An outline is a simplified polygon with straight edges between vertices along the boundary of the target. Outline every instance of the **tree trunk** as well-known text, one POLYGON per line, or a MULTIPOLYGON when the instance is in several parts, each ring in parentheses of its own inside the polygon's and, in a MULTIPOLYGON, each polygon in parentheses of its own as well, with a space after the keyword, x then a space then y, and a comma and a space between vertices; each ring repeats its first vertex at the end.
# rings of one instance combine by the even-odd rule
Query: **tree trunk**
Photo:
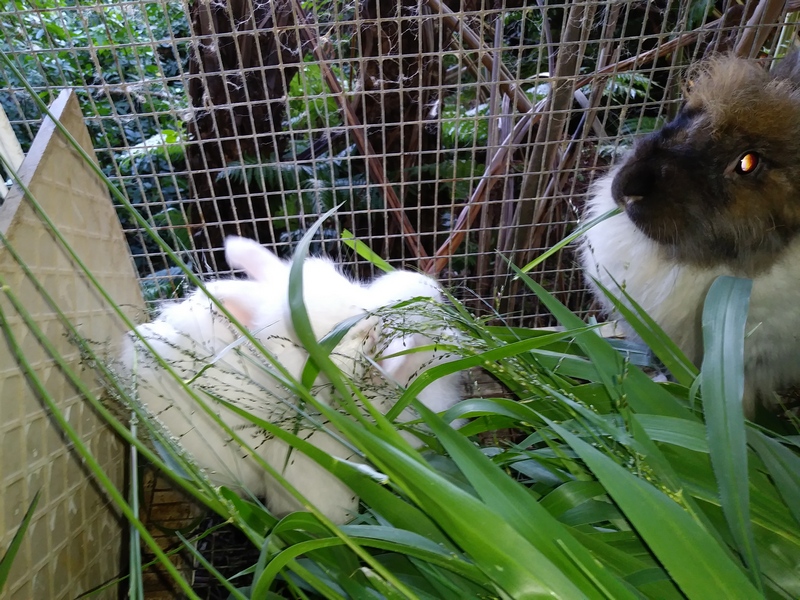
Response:
POLYGON ((221 272, 228 269, 222 250, 224 236, 236 233, 266 243, 273 242, 265 192, 254 182, 248 182, 244 168, 247 163, 261 164, 280 153, 280 136, 288 87, 301 59, 300 44, 293 29, 294 19, 290 2, 283 0, 257 3, 254 9, 252 0, 195 0, 191 6, 191 24, 195 40, 192 46, 188 90, 193 110, 188 126, 191 141, 186 153, 195 203, 190 211, 193 236, 201 271, 221 272))

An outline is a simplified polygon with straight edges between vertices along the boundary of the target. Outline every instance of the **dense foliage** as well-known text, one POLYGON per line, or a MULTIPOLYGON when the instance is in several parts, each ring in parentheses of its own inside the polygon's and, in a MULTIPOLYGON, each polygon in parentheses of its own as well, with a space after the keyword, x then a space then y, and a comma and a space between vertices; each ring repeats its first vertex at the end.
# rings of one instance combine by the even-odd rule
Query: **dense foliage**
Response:
MULTIPOLYGON (((182 78, 187 59, 188 23, 181 3, 152 2, 123 4, 116 2, 103 3, 101 10, 81 10, 81 3, 61 0, 42 0, 35 3, 35 12, 27 1, 16 0, 3 16, 0 50, 9 55, 42 99, 48 102, 64 87, 73 88, 78 96, 102 169, 155 226, 184 224, 179 202, 187 198, 188 189, 184 169, 182 142, 184 136, 183 113, 187 106, 182 78)), ((0 100, 24 149, 30 145, 41 115, 36 104, 8 69, 0 68, 0 87, 13 91, 0 93, 0 100)), ((145 274, 162 267, 157 256, 149 262, 147 254, 157 254, 156 246, 135 232, 135 223, 124 210, 117 210, 140 272, 145 274)), ((171 241, 176 249, 189 247, 186 235, 178 233, 171 241)))
MULTIPOLYGON (((186 6, 180 3, 103 1, 99 5, 73 0, 39 0, 34 5, 16 0, 3 11, 0 51, 7 52, 42 98, 49 101, 59 88, 70 87, 77 92, 103 170, 179 253, 191 264, 187 214, 190 191, 185 157, 190 103, 186 95, 188 63, 192 51, 186 6)), ((308 223, 296 215, 319 214, 343 201, 353 211, 375 210, 379 216, 386 202, 382 188, 369 176, 352 138, 342 132, 345 121, 310 48, 305 48, 303 68, 289 83, 280 153, 268 157, 232 156, 213 177, 225 189, 226 180, 264 194, 273 219, 274 242, 287 242, 287 251, 302 235, 308 223)), ((442 52, 438 74, 449 82, 430 93, 424 129, 436 142, 419 163, 403 169, 395 159, 385 162, 386 176, 408 206, 434 201, 439 207, 435 230, 447 233, 456 221, 453 207, 466 203, 487 168, 490 123, 498 122, 490 107, 490 73, 479 72, 470 56, 451 47, 442 52)), ((565 13, 556 7, 545 23, 538 7, 508 9, 502 18, 503 62, 510 75, 523 81, 551 68, 541 50, 545 27, 557 40, 565 13)), ((304 3, 322 27, 326 48, 338 59, 330 68, 344 91, 355 101, 366 64, 358 63, 354 18, 358 9, 354 3, 304 3)), ((640 107, 662 96, 662 87, 641 76, 620 74, 605 84, 607 132, 611 137, 657 126, 660 116, 645 114, 640 107)), ((149 298, 174 294, 174 282, 168 276, 175 265, 138 231, 127 213, 118 211, 149 298)), ((11 92, 0 93, 0 100, 25 148, 30 143, 40 116, 35 104, 8 70, 0 69, 0 84, 11 92)), ((526 159, 519 154, 509 164, 507 176, 516 194, 526 159)), ((467 275, 474 270, 475 258, 468 252, 456 257, 452 269, 467 275)), ((347 223, 328 229, 331 238, 345 226, 381 233, 381 216, 373 224, 347 223)), ((533 104, 548 95, 548 84, 521 86, 533 104)), ((589 73, 596 65, 597 44, 588 44, 582 70, 589 73)), ((632 30, 654 15, 635 13, 624 27, 632 30)), ((620 145, 600 146, 601 156, 610 157, 620 145)), ((570 134, 581 125, 576 119, 570 126, 570 134)), ((468 239, 466 248, 475 250, 475 240, 468 239)), ((701 18, 708 6, 697 6, 701 18)), ((680 15, 665 14, 662 18, 677 19, 680 15)))

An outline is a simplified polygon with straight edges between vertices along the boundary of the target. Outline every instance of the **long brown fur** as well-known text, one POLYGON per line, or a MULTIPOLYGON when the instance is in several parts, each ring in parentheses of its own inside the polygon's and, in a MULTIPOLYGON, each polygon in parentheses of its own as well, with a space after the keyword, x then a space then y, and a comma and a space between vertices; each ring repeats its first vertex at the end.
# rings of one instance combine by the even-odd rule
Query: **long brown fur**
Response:
POLYGON ((800 234, 800 59, 793 53, 772 75, 755 62, 728 56, 717 57, 702 62, 690 70, 686 101, 675 120, 659 131, 644 137, 621 167, 614 183, 614 197, 641 231, 664 246, 665 250, 681 262, 703 265, 727 264, 741 274, 750 276, 771 266, 794 237, 800 234), (753 173, 744 175, 735 171, 739 158, 750 151, 758 155, 759 167, 753 173))
POLYGON ((606 219, 584 234, 579 257, 598 301, 612 318, 621 318, 621 310, 605 295, 607 289, 626 305, 628 297, 636 302, 699 367, 703 358, 703 310, 708 291, 721 275, 750 277, 752 283, 746 324, 739 334, 744 336, 744 413, 751 418, 759 401, 770 407, 776 405, 776 392, 800 387, 800 102, 800 52, 793 52, 769 72, 756 63, 727 56, 707 60, 691 70, 686 102, 673 120, 660 130, 643 136, 618 166, 594 184, 592 196, 587 200, 587 220, 604 214, 617 205, 625 211, 606 219))
POLYGON ((754 138, 769 140, 775 144, 785 144, 789 152, 800 152, 800 80, 776 79, 758 63, 726 55, 701 62, 690 70, 688 76, 691 83, 687 88, 686 106, 691 109, 701 110, 709 116, 712 137, 720 137, 731 131, 746 132, 754 138))

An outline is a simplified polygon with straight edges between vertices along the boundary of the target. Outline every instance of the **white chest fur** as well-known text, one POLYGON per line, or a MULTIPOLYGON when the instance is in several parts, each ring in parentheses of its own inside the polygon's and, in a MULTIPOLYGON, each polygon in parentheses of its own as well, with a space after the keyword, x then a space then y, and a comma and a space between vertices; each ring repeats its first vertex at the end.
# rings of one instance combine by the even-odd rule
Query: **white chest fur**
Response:
MULTIPOLYGON (((592 280, 597 280, 613 293, 618 293, 618 286, 622 286, 648 313, 681 348, 693 362, 699 365, 702 358, 701 319, 703 302, 710 285, 719 275, 737 275, 725 266, 703 268, 681 264, 668 257, 661 247, 638 230, 624 213, 603 221, 583 237, 579 255, 588 283, 610 317, 617 318, 610 303, 592 280)), ((745 341, 745 409, 751 413, 757 396, 770 403, 773 391, 800 384, 800 241, 794 241, 778 262, 754 278, 745 341)), ((611 194, 613 172, 596 182, 586 215, 590 220, 616 207, 611 194)))

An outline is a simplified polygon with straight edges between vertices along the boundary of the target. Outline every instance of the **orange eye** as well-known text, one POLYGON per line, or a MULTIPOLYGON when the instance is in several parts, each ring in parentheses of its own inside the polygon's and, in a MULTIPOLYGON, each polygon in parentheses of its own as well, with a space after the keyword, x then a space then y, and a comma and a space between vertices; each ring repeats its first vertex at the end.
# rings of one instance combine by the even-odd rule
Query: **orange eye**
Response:
POLYGON ((736 171, 740 174, 750 174, 757 168, 760 162, 760 158, 758 154, 754 152, 747 152, 738 160, 738 164, 736 166, 736 171))

